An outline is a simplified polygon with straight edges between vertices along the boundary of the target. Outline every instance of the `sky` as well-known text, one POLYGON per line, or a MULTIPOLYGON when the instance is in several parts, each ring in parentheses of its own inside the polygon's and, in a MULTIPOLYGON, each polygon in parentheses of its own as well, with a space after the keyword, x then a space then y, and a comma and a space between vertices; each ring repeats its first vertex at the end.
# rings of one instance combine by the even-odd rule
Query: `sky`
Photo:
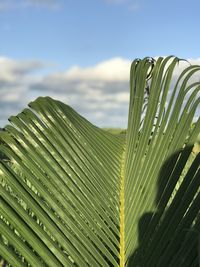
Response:
POLYGON ((200 36, 198 31, 200 24, 200 18, 199 14, 200 0, 170 0, 166 1, 152 0, 38 0, 0 0, 0 127, 4 127, 10 115, 15 115, 24 109, 29 102, 40 96, 49 96, 62 101, 71 106, 88 120, 100 127, 126 127, 128 110, 129 94, 129 72, 131 61, 137 58, 173 55, 184 58, 196 63, 200 64, 200 36))

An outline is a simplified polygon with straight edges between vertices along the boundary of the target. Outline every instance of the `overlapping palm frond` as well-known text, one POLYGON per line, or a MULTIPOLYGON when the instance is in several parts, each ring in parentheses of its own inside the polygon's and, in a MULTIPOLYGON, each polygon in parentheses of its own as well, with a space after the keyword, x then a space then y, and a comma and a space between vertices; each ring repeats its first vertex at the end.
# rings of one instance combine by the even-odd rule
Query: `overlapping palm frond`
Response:
POLYGON ((195 127, 190 128, 200 101, 199 96, 200 83, 193 80, 194 75, 200 70, 200 66, 188 66, 174 82, 173 72, 180 59, 172 57, 153 59, 149 58, 134 61, 131 67, 130 84, 130 101, 128 126, 126 135, 114 135, 95 127, 68 106, 49 97, 37 99, 18 115, 10 118, 11 125, 7 125, 0 134, 0 150, 3 157, 0 162, 0 233, 1 238, 0 247, 1 255, 11 266, 106 266, 140 266, 144 267, 163 266, 177 267, 198 266, 198 241, 200 229, 200 216, 199 212, 200 200, 199 188, 200 184, 200 155, 192 156, 192 150, 200 130, 200 120, 196 120, 195 127), (148 85, 148 101, 144 101, 148 85))

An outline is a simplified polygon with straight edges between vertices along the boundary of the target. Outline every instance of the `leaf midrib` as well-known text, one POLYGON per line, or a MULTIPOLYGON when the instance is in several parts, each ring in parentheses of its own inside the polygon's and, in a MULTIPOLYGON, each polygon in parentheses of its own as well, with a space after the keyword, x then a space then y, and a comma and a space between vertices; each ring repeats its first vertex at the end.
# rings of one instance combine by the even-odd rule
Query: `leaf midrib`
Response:
POLYGON ((124 267, 125 265, 125 235, 124 227, 125 229, 124 220, 124 205, 125 207, 124 198, 124 192, 125 174, 125 144, 123 150, 122 154, 120 172, 120 235, 119 254, 120 252, 119 257, 120 261, 119 265, 120 267, 124 267))

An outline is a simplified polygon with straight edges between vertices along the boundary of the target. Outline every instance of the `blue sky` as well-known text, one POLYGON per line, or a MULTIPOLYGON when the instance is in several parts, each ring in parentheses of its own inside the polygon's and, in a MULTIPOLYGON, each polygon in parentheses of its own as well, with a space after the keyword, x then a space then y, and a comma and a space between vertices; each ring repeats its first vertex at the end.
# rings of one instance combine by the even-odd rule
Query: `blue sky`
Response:
POLYGON ((49 95, 55 98, 60 99, 72 106, 92 122, 100 126, 118 126, 125 127, 127 120, 128 98, 128 79, 130 63, 134 58, 164 56, 170 54, 200 62, 200 52, 199 48, 200 38, 198 30, 200 23, 200 2, 196 0, 185 1, 175 0, 163 1, 129 0, 0 0, 0 126, 4 125, 9 116, 18 112, 26 106, 28 102, 40 95, 49 95))

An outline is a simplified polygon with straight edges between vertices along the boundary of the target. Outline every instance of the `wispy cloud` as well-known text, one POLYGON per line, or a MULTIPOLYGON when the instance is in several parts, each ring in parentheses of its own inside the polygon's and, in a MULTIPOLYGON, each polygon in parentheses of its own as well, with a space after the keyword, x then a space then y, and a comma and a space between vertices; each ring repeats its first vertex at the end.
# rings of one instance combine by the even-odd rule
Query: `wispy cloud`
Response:
POLYGON ((119 6, 119 5, 121 6, 122 5, 126 6, 129 10, 134 11, 136 11, 140 9, 141 5, 137 0, 132 1, 134 0, 104 0, 107 4, 119 6))
POLYGON ((17 0, 19 1, 13 0, 0 0, 0 10, 1 12, 10 10, 14 9, 29 8, 27 7, 37 8, 41 8, 56 9, 60 7, 61 3, 59 0, 17 0))
POLYGON ((128 2, 130 0, 104 0, 108 3, 113 4, 123 4, 128 2))
POLYGON ((137 11, 141 9, 141 4, 140 6, 139 2, 132 2, 134 3, 130 3, 129 6, 129 10, 133 11, 137 11))
POLYGON ((11 1, 1 0, 0 3, 0 11, 2 11, 13 8, 13 3, 14 5, 13 1, 11 1))
POLYGON ((41 7, 52 8, 56 8, 60 7, 60 3, 61 4, 59 0, 24 0, 24 4, 35 7, 41 7))

